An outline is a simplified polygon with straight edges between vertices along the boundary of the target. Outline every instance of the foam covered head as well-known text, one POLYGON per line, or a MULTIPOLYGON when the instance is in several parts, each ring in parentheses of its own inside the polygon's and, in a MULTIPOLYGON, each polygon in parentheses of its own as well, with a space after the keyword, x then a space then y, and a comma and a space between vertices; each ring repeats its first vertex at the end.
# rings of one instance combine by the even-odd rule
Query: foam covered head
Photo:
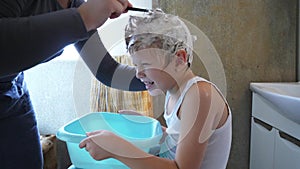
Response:
POLYGON ((164 13, 161 9, 156 9, 141 16, 135 16, 131 15, 125 29, 125 34, 126 46, 130 53, 143 49, 147 48, 152 47, 160 48, 167 51, 171 53, 175 53, 178 49, 185 49, 188 55, 188 62, 192 64, 193 54, 193 43, 195 39, 191 34, 188 28, 184 22, 177 16, 169 14, 164 13))

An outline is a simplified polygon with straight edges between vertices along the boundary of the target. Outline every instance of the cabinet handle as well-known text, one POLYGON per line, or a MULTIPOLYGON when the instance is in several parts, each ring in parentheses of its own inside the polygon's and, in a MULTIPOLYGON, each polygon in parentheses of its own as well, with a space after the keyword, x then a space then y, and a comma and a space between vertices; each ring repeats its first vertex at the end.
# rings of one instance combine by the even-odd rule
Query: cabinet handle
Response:
POLYGON ((271 131, 273 127, 270 125, 256 118, 254 118, 254 122, 262 126, 268 130, 269 131, 271 131))
POLYGON ((299 140, 296 138, 285 133, 281 131, 279 131, 279 133, 280 137, 286 140, 287 140, 292 143, 300 147, 300 140, 299 140))

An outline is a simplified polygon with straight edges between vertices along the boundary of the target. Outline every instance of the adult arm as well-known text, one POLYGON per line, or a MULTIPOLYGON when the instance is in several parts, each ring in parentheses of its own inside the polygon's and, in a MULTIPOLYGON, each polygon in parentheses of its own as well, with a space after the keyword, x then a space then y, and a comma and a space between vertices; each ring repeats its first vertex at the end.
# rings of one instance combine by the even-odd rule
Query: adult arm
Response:
MULTIPOLYGON (((80 15, 75 8, 56 11, 48 13, 44 13, 41 10, 41 14, 24 16, 22 15, 27 5, 34 2, 30 1, 10 1, 0 1, 0 48, 1 52, 0 73, 0 77, 16 73, 27 69, 47 60, 60 51, 67 45, 75 42, 79 40, 88 39, 88 32, 87 32, 80 15), (12 4, 18 2, 18 4, 12 4)), ((54 10, 57 10, 53 7, 54 10)))
MULTIPOLYGON (((40 1, 24 0, 14 1, 4 0, 0 2, 0 13, 1 17, 0 22, 0 48, 2 52, 2 56, 0 64, 0 77, 20 72, 52 58, 55 54, 59 52, 67 45, 78 41, 87 39, 89 35, 88 31, 93 30, 102 25, 106 21, 108 17, 113 18, 117 17, 124 11, 128 4, 128 1, 102 0, 90 0, 84 3, 77 9, 74 8, 61 10, 49 13, 39 12, 43 14, 34 15, 30 12, 27 17, 23 17, 24 8, 33 3, 52 3, 57 1, 40 1)), ((57 10, 54 8, 45 6, 44 10, 57 10)), ((35 4, 38 8, 42 7, 35 4)))
MULTIPOLYGON (((105 85, 113 88, 130 91, 138 91, 145 90, 145 85, 139 80, 135 76, 135 72, 136 72, 134 67, 123 64, 121 64, 114 59, 109 53, 104 46, 96 30, 92 30, 94 31, 90 31, 91 37, 87 40, 81 41, 75 44, 75 46, 81 57, 88 67, 94 76, 101 82, 105 85)), ((118 16, 114 14, 109 18, 114 18, 118 16)), ((131 3, 125 5, 131 6, 131 3)), ((79 6, 78 4, 74 4, 75 6, 79 6)))
POLYGON ((83 60, 86 64, 90 70, 93 75, 101 82, 105 85, 113 88, 130 91, 138 91, 145 90, 145 85, 139 80, 135 76, 136 72, 134 67, 123 64, 121 64, 114 59, 109 53, 104 46, 97 32, 95 32, 88 40, 76 43, 75 46, 83 60))

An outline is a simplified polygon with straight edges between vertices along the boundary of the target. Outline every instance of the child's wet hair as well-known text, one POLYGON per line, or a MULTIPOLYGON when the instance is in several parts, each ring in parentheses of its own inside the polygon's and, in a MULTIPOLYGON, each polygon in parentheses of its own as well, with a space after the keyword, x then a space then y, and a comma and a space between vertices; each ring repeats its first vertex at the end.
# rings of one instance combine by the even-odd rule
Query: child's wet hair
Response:
POLYGON ((185 50, 188 56, 188 65, 190 65, 193 57, 192 54, 194 37, 190 34, 189 30, 183 21, 180 20, 178 16, 163 13, 159 8, 148 13, 143 16, 130 16, 129 21, 125 29, 125 36, 126 46, 130 54, 142 49, 151 48, 157 48, 162 49, 166 51, 171 55, 175 55, 177 51, 182 49, 185 50))

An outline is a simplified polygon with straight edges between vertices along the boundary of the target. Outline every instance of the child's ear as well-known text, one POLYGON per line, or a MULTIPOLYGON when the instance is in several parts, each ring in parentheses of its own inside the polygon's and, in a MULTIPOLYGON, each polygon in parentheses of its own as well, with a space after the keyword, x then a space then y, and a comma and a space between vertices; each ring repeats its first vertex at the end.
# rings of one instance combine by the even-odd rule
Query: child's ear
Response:
POLYGON ((181 49, 177 51, 176 54, 177 58, 176 59, 176 64, 182 64, 187 62, 187 54, 185 50, 183 49, 181 49))

